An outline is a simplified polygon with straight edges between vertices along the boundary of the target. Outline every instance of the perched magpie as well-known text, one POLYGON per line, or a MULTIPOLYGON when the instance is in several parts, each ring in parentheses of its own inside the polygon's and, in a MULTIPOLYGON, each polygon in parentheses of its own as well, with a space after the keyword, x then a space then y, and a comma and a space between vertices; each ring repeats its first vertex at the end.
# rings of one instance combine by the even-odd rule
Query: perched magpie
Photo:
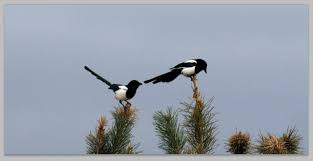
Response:
POLYGON ((96 73, 86 66, 83 67, 98 79, 100 80, 109 86, 108 90, 109 89, 113 90, 114 94, 115 92, 115 98, 122 104, 124 108, 126 106, 121 102, 124 101, 129 105, 132 105, 126 100, 129 100, 135 96, 137 88, 141 85, 143 84, 136 80, 134 80, 130 81, 127 85, 115 84, 113 84, 96 73))
POLYGON ((148 80, 144 81, 144 83, 148 83, 152 82, 154 84, 161 82, 171 82, 181 74, 187 77, 193 78, 192 77, 197 74, 203 70, 207 73, 207 64, 204 60, 200 59, 191 59, 177 65, 169 69, 172 70, 164 74, 160 75, 148 80))

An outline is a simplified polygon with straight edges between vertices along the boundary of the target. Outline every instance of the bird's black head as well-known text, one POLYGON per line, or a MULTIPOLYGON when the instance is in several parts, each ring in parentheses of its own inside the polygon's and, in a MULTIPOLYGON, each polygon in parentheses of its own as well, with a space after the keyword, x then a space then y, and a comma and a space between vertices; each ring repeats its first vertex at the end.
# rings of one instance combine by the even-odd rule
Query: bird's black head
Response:
POLYGON ((140 82, 136 80, 133 80, 129 82, 127 86, 128 87, 132 87, 137 89, 140 85, 142 85, 142 83, 140 83, 140 82))
POLYGON ((205 73, 207 73, 207 65, 206 61, 205 61, 202 59, 196 59, 198 68, 199 68, 199 72, 202 70, 204 70, 205 73))

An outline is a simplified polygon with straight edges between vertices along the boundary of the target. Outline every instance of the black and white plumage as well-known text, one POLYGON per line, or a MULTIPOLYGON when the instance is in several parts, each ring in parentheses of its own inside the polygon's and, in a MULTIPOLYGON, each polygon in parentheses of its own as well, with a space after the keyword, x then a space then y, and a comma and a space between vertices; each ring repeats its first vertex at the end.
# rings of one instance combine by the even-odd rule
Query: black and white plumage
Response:
POLYGON ((201 59, 191 59, 177 65, 169 69, 172 70, 164 74, 160 75, 148 80, 144 81, 144 83, 148 83, 152 82, 154 84, 161 82, 171 82, 181 74, 187 77, 191 77, 197 74, 203 70, 204 70, 205 74, 207 71, 207 62, 201 59))
POLYGON ((108 90, 109 89, 113 90, 113 91, 115 94, 115 98, 125 107, 123 103, 121 102, 123 101, 128 102, 126 103, 131 104, 126 100, 129 100, 133 98, 134 97, 139 86, 143 84, 136 80, 134 80, 130 81, 127 85, 115 84, 113 84, 96 73, 86 66, 84 68, 88 71, 98 79, 100 80, 109 86, 108 90))

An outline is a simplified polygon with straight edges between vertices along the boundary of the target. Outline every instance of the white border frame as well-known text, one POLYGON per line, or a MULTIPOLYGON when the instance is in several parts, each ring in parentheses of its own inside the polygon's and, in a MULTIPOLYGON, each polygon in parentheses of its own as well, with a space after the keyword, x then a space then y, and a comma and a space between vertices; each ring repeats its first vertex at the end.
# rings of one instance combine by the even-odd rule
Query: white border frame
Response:
POLYGON ((9 4, 306 4, 309 8, 309 80, 309 126, 313 122, 312 101, 313 99, 311 94, 313 89, 312 83, 313 73, 311 69, 313 69, 313 61, 312 52, 313 46, 312 42, 313 34, 312 29, 313 31, 313 13, 312 8, 313 0, 0 0, 0 65, 0 69, 1 73, 0 78, 0 112, 2 116, 0 123, 0 161, 14 161, 27 160, 31 161, 54 160, 62 161, 73 160, 78 161, 93 160, 97 161, 116 160, 134 160, 138 161, 151 160, 160 160, 164 161, 181 160, 191 161, 194 160, 212 160, 216 161, 233 160, 247 160, 251 161, 262 160, 273 160, 277 161, 294 160, 304 161, 309 160, 313 160, 312 151, 312 146, 313 142, 312 138, 313 134, 312 128, 308 127, 309 131, 308 139, 309 143, 308 150, 308 155, 304 156, 294 155, 285 155, 281 156, 267 155, 262 156, 250 155, 221 155, 214 156, 202 155, 145 155, 100 155, 96 156, 92 155, 72 155, 74 156, 66 155, 28 155, 6 156, 4 154, 4 81, 4 10, 4 5, 9 4))

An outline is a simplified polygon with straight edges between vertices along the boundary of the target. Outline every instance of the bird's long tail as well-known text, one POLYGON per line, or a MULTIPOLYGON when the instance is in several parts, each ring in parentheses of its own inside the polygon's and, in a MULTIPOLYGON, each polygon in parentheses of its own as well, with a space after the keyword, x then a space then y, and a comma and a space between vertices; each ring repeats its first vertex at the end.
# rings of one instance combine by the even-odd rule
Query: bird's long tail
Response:
POLYGON ((100 80, 109 86, 110 86, 113 84, 96 73, 86 66, 83 67, 98 79, 100 80))
POLYGON ((174 80, 176 78, 181 74, 181 70, 183 69, 175 69, 171 70, 172 71, 166 73, 153 78, 148 80, 144 81, 144 83, 148 83, 152 82, 154 84, 161 82, 170 82, 174 80))

